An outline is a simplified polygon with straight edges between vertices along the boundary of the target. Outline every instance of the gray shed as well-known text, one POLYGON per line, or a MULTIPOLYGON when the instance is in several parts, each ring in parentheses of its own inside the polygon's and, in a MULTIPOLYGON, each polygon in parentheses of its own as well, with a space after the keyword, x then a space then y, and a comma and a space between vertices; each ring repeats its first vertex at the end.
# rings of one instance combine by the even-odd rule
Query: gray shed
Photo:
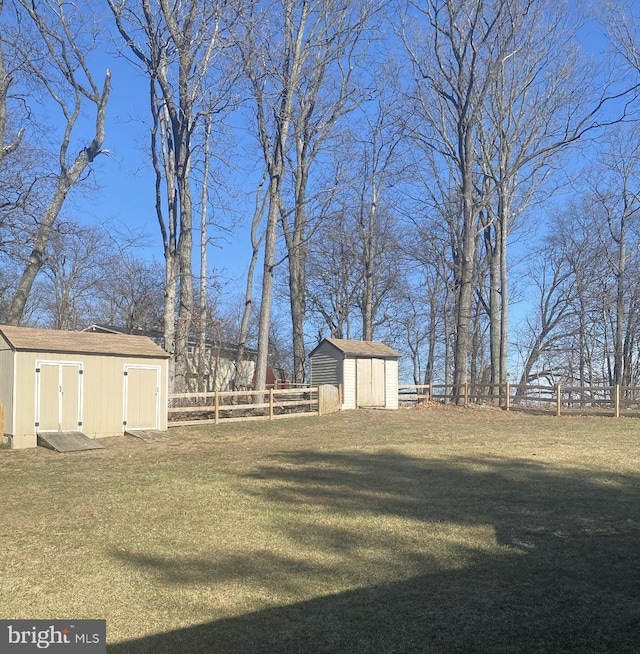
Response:
POLYGON ((310 380, 312 386, 330 384, 342 388, 342 409, 373 407, 391 409, 398 409, 398 365, 399 353, 384 343, 378 342, 328 338, 322 341, 310 354, 310 380))

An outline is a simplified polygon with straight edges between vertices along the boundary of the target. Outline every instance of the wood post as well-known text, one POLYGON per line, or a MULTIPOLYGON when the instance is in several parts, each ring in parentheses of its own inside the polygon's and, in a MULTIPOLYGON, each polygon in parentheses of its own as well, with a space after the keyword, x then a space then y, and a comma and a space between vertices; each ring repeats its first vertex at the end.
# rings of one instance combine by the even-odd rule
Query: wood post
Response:
POLYGON ((510 410, 510 383, 506 381, 505 388, 505 410, 508 411, 510 410))
POLYGON ((562 400, 561 399, 561 389, 560 384, 557 384, 556 389, 556 417, 560 417, 561 413, 562 400))
POLYGON ((333 385, 328 385, 326 384, 317 386, 318 404, 318 415, 325 415, 339 411, 340 411, 341 405, 339 394, 339 388, 333 385))
POLYGON ((273 420, 274 418, 274 389, 272 388, 270 389, 269 390, 269 420, 273 420))
POLYGON ((427 386, 427 401, 431 402, 432 400, 432 385, 430 384, 428 385, 427 386))
POLYGON ((0 444, 4 441, 5 427, 5 419, 4 404, 0 402, 0 444))
POLYGON ((466 407, 468 406, 469 394, 469 383, 465 381, 464 388, 464 406, 466 407))
POLYGON ((219 399, 218 392, 216 389, 214 396, 214 424, 218 425, 219 421, 219 399))
POLYGON ((620 385, 616 383, 615 387, 614 402, 614 409, 615 417, 618 418, 620 417, 620 385))

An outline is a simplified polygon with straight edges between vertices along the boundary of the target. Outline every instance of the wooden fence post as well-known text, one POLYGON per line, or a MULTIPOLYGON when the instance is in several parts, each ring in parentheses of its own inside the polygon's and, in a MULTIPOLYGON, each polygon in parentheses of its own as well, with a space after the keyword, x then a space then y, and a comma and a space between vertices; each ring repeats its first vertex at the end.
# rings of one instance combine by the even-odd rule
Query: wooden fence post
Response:
POLYGON ((427 401, 430 402, 432 401, 432 385, 430 384, 428 385, 427 386, 427 401))
POLYGON ((508 411, 510 410, 510 383, 506 381, 505 386, 505 410, 508 411))
POLYGON ((274 418, 274 389, 272 388, 273 389, 269 389, 269 420, 273 420, 274 418))
POLYGON ((4 440, 5 429, 5 425, 4 404, 3 403, 0 403, 0 445, 4 440))
POLYGON ((469 394, 469 383, 465 381, 464 388, 464 406, 466 407, 468 406, 469 394))
POLYGON ((560 384, 557 384, 556 389, 556 417, 560 417, 561 413, 561 408, 562 404, 561 397, 561 389, 560 384))
POLYGON ((618 418, 620 417, 620 385, 616 383, 615 387, 614 404, 614 409, 615 417, 618 418))
POLYGON ((218 392, 216 389, 214 396, 214 424, 218 425, 219 419, 219 399, 218 392))

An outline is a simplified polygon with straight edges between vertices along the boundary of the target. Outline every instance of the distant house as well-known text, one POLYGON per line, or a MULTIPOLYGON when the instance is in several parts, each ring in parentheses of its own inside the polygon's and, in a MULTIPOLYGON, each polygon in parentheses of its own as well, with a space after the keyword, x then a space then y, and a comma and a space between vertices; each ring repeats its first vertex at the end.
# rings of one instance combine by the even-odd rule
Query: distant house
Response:
MULTIPOLYGON (((245 348, 245 359, 241 362, 237 362, 237 355, 238 345, 226 342, 217 343, 207 340, 204 353, 205 369, 204 379, 207 392, 245 389, 251 387, 255 369, 256 350, 245 348)), ((142 335, 148 337, 164 349, 164 333, 159 330, 145 330, 135 329, 128 331, 121 327, 93 324, 82 331, 89 332, 142 335)), ((195 339, 190 339, 188 345, 188 359, 195 369, 198 344, 195 339)), ((190 378, 197 378, 197 372, 190 372, 190 378)))

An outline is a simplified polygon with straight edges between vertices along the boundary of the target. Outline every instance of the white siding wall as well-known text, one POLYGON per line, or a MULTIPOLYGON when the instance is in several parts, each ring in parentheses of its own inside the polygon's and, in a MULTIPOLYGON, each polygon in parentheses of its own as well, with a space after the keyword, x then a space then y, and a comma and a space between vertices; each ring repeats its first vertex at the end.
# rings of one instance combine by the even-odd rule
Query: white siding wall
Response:
POLYGON ((398 409, 398 361, 387 359, 385 367, 385 409, 398 409))
POLYGON ((348 358, 343 360, 343 402, 342 409, 356 409, 356 359, 352 358, 348 358))
POLYGON ((255 369, 255 362, 251 361, 243 361, 236 365, 236 362, 222 357, 219 361, 212 362, 209 372, 208 390, 213 391, 227 391, 232 390, 231 383, 233 380, 238 388, 247 388, 251 387, 255 369))

